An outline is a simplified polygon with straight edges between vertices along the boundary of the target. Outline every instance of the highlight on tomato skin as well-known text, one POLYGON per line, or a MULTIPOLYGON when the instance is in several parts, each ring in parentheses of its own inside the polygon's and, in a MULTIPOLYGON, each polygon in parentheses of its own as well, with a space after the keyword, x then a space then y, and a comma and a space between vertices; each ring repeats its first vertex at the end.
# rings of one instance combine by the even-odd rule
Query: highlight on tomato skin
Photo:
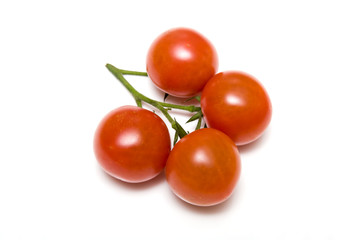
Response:
POLYGON ((230 197, 234 190, 240 176, 241 168, 241 162, 237 147, 230 138, 223 133, 215 129, 208 128, 204 128, 193 132, 181 139, 174 147, 170 154, 166 165, 165 172, 167 181, 173 193, 183 200, 191 204, 199 206, 211 206, 219 204, 223 202, 230 197))
POLYGON ((227 71, 218 73, 208 81, 202 92, 201 99, 201 106, 205 121, 209 127, 217 129, 225 133, 238 145, 244 145, 254 141, 260 137, 269 125, 272 113, 272 106, 268 94, 262 84, 255 78, 245 73, 237 71, 227 71))
POLYGON ((97 160, 106 173, 114 177, 126 182, 132 183, 143 182, 151 179, 158 175, 164 168, 171 148, 171 142, 169 132, 166 125, 161 118, 151 111, 141 108, 133 106, 124 106, 113 110, 104 117, 97 128, 94 139, 94 152, 97 160))
POLYGON ((199 33, 191 29, 185 28, 175 28, 167 31, 162 34, 154 40, 149 49, 146 60, 147 72, 150 78, 157 87, 168 94, 178 97, 191 97, 200 92, 210 78, 217 72, 218 66, 218 57, 215 49, 209 40, 199 33))

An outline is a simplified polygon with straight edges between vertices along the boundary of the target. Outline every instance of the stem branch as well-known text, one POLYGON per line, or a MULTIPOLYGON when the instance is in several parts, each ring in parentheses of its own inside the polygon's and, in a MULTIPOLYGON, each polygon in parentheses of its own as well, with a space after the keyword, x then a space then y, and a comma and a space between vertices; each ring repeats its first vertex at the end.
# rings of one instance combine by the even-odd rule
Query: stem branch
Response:
POLYGON ((144 76, 148 76, 147 72, 133 71, 126 70, 122 69, 117 69, 124 75, 133 75, 144 76))
POLYGON ((148 103, 151 104, 150 102, 156 103, 163 107, 165 107, 183 110, 191 112, 197 112, 201 111, 201 108, 192 105, 188 105, 186 106, 157 101, 149 98, 140 93, 134 88, 130 85, 128 81, 123 76, 124 72, 126 72, 126 74, 138 75, 140 74, 131 74, 134 73, 141 73, 146 74, 146 75, 140 75, 143 76, 147 76, 147 74, 147 73, 141 72, 131 71, 119 69, 110 64, 106 64, 106 66, 111 73, 122 83, 133 96, 135 99, 139 99, 148 103))
POLYGON ((139 92, 124 78, 123 74, 147 76, 147 73, 141 72, 131 71, 119 69, 110 64, 106 64, 107 69, 115 76, 132 95, 134 98, 138 107, 142 107, 142 101, 143 101, 151 105, 160 110, 170 123, 172 127, 176 132, 180 138, 184 137, 187 133, 177 121, 171 117, 168 111, 173 108, 175 109, 179 109, 191 112, 200 112, 202 108, 191 105, 189 106, 184 106, 180 105, 161 102, 151 99, 147 97, 139 92))

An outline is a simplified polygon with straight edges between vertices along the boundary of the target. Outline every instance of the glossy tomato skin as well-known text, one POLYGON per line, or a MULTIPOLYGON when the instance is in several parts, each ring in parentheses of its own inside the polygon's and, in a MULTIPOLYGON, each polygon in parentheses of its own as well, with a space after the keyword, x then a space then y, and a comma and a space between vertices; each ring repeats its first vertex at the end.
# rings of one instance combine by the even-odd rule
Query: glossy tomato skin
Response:
POLYGON ((171 95, 179 97, 190 97, 195 95, 202 90, 208 80, 216 73, 218 66, 218 57, 215 49, 211 43, 203 36, 199 33, 193 30, 185 28, 176 28, 167 31, 159 36, 152 44, 149 49, 147 56, 147 72, 150 78, 159 89, 171 95))
POLYGON ((193 132, 181 139, 174 147, 169 156, 165 169, 167 182, 174 193, 180 198, 189 203, 199 206, 210 206, 218 204, 229 198, 233 191, 240 176, 241 166, 240 157, 236 146, 228 136, 217 130, 208 128, 204 128, 193 132))
POLYGON ((243 145, 251 142, 259 138, 269 124, 271 119, 272 111, 272 107, 269 96, 263 86, 256 79, 249 75, 241 72, 233 71, 217 73, 207 84, 204 88, 201 97, 201 106, 207 126, 220 130, 226 134, 238 145, 243 145))
POLYGON ((112 176, 126 182, 136 183, 146 181, 158 175, 164 169, 170 150, 170 137, 167 127, 161 118, 151 111, 141 108, 133 106, 124 106, 115 109, 105 116, 99 125, 96 131, 94 141, 94 150, 97 160, 105 171, 112 176))

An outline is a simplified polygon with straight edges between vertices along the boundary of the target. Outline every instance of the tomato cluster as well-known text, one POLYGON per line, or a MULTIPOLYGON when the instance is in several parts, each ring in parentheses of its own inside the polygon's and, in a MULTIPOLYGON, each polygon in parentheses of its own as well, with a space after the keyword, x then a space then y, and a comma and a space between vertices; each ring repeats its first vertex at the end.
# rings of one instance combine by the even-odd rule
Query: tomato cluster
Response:
POLYGON ((151 45, 146 59, 147 73, 120 70, 108 64, 107 68, 111 71, 133 96, 138 106, 123 106, 112 111, 103 118, 96 131, 94 141, 94 149, 97 160, 105 171, 114 177, 126 182, 136 183, 146 181, 156 176, 164 169, 167 182, 174 193, 180 198, 189 203, 200 206, 209 206, 221 203, 230 197, 235 188, 241 172, 241 164, 237 146, 247 144, 259 138, 268 126, 271 118, 272 110, 270 99, 266 91, 259 81, 247 74, 239 71, 228 71, 217 73, 218 59, 215 49, 205 37, 193 30, 184 28, 176 28, 161 34, 151 45), (148 75, 155 85, 167 94, 177 97, 194 97, 201 93, 200 102, 200 107, 193 106, 189 107, 159 102, 146 97, 135 90, 124 78, 125 74, 148 75), (199 120, 196 130, 187 134, 178 122, 167 113, 171 108, 176 108, 192 112, 196 112, 190 120, 199 120), (167 126, 159 116, 153 112, 142 108, 142 100, 159 109, 170 122, 175 131, 174 147, 171 149, 170 135, 167 126), (201 129, 201 118, 205 119, 205 125, 201 129), (177 142, 178 137, 182 138, 177 142))

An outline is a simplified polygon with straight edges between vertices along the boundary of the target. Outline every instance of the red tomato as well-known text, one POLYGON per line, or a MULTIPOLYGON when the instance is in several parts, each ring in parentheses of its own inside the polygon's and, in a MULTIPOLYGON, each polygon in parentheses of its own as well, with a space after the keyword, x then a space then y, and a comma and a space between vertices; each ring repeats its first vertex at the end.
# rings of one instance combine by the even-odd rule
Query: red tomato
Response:
POLYGON ((200 92, 210 78, 216 73, 218 66, 218 59, 216 51, 210 42, 202 35, 190 29, 182 28, 177 28, 168 31, 159 36, 152 44, 148 52, 147 59, 147 71, 150 78, 158 88, 167 93, 179 97, 188 97, 193 96, 200 92))
POLYGON ((161 118, 151 111, 137 107, 131 106, 123 106, 112 111, 103 119, 96 130, 94 142, 94 149, 97 160, 105 171, 114 177, 127 182, 142 182, 151 179, 160 173, 165 166, 170 150, 170 137, 167 127, 161 118))
POLYGON ((209 206, 221 203, 227 199, 232 193, 235 187, 239 177, 241 168, 240 158, 237 147, 230 138, 223 133, 217 130, 209 128, 204 128, 193 132, 181 139, 174 147, 169 156, 165 169, 167 181, 174 193, 183 200, 189 203, 200 206, 209 206))
POLYGON ((238 145, 244 145, 257 139, 267 127, 271 119, 272 109, 271 103, 267 93, 261 84, 254 78, 244 73, 231 71, 216 74, 206 85, 203 90, 201 98, 201 106, 207 126, 220 130, 226 134, 238 145))

